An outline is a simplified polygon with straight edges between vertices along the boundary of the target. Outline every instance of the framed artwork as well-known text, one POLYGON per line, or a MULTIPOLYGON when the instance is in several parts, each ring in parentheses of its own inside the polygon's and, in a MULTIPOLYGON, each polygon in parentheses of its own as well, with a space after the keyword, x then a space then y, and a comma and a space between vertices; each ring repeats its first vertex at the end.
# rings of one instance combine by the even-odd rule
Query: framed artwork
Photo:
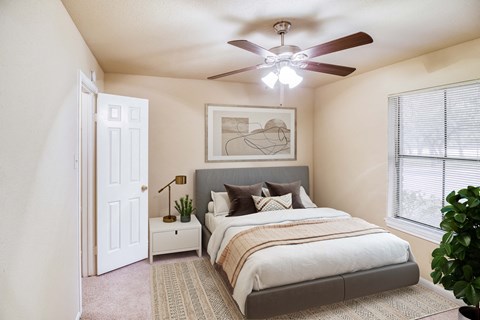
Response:
POLYGON ((220 105, 206 104, 206 162, 225 161, 296 160, 296 108, 220 105))

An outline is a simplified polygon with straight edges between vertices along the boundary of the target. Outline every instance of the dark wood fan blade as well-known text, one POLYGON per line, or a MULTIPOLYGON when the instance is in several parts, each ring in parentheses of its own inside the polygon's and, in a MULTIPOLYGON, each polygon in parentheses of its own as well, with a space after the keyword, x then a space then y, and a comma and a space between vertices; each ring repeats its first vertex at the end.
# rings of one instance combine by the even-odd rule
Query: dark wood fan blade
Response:
POLYGON ((296 55, 302 54, 306 54, 308 58, 313 58, 318 56, 359 46, 371 43, 373 42, 373 39, 367 34, 363 32, 359 32, 354 34, 341 38, 322 44, 306 49, 297 53, 296 55))
POLYGON ((321 63, 320 63, 309 61, 308 61, 303 69, 311 71, 324 73, 341 76, 346 76, 350 74, 356 70, 356 68, 353 68, 344 66, 321 63))
POLYGON ((236 70, 231 71, 213 76, 207 78, 207 79, 211 80, 227 76, 243 72, 247 71, 254 70, 271 67, 271 66, 264 64, 259 64, 257 65, 248 67, 236 70))
POLYGON ((234 40, 232 41, 227 42, 232 45, 251 52, 259 55, 265 58, 269 56, 275 56, 277 55, 260 46, 246 40, 234 40))

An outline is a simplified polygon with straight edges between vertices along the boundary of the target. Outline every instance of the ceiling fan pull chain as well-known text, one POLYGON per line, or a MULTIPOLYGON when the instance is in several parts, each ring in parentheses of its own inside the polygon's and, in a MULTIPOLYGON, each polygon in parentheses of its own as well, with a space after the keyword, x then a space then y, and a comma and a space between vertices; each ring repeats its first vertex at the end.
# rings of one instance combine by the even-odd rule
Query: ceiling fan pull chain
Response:
POLYGON ((280 93, 280 107, 283 107, 284 101, 284 86, 282 85, 281 84, 279 89, 280 93))

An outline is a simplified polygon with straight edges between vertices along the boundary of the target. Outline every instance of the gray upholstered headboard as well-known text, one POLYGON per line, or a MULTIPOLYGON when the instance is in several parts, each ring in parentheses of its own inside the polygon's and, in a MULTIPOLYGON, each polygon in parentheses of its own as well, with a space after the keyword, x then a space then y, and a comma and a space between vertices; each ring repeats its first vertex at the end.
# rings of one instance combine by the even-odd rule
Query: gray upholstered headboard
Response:
POLYGON ((243 168, 209 169, 198 169, 195 173, 195 199, 196 215, 202 224, 205 225, 205 214, 208 210, 208 202, 211 201, 211 191, 225 191, 224 184, 247 185, 266 181, 280 183, 286 183, 301 180, 306 191, 309 195, 309 170, 308 166, 290 166, 286 167, 265 167, 243 168))

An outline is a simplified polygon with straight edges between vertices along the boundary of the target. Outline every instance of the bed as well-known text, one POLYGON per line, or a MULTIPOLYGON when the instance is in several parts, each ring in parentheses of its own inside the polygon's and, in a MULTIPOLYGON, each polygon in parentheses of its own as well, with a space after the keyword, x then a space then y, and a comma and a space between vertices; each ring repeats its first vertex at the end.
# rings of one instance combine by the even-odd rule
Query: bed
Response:
MULTIPOLYGON (((411 255, 404 261, 358 271, 322 276, 312 279, 263 288, 253 288, 244 299, 239 300, 234 296, 240 309, 246 317, 252 319, 265 318, 297 311, 316 306, 332 303, 411 285, 418 283, 419 277, 419 270, 411 255)), ((307 194, 309 193, 309 171, 307 166, 291 166, 285 167, 230 168, 226 169, 202 169, 196 170, 195 189, 197 216, 202 225, 202 239, 203 245, 206 249, 212 236, 206 222, 209 203, 211 199, 211 191, 225 191, 224 184, 241 185, 249 185, 266 181, 280 183, 295 181, 300 181, 307 194)), ((337 214, 334 209, 325 209, 328 214, 337 214)), ((252 220, 247 216, 239 219, 243 222, 252 220)), ((307 215, 309 214, 309 209, 299 209, 307 215)), ((227 223, 219 222, 219 228, 227 223)), ((212 241, 216 242, 218 237, 214 236, 212 241)), ((239 281, 243 281, 242 275, 238 277, 239 281)), ((266 215, 261 218, 270 219, 266 215)), ((286 210, 285 215, 289 214, 286 210)))

